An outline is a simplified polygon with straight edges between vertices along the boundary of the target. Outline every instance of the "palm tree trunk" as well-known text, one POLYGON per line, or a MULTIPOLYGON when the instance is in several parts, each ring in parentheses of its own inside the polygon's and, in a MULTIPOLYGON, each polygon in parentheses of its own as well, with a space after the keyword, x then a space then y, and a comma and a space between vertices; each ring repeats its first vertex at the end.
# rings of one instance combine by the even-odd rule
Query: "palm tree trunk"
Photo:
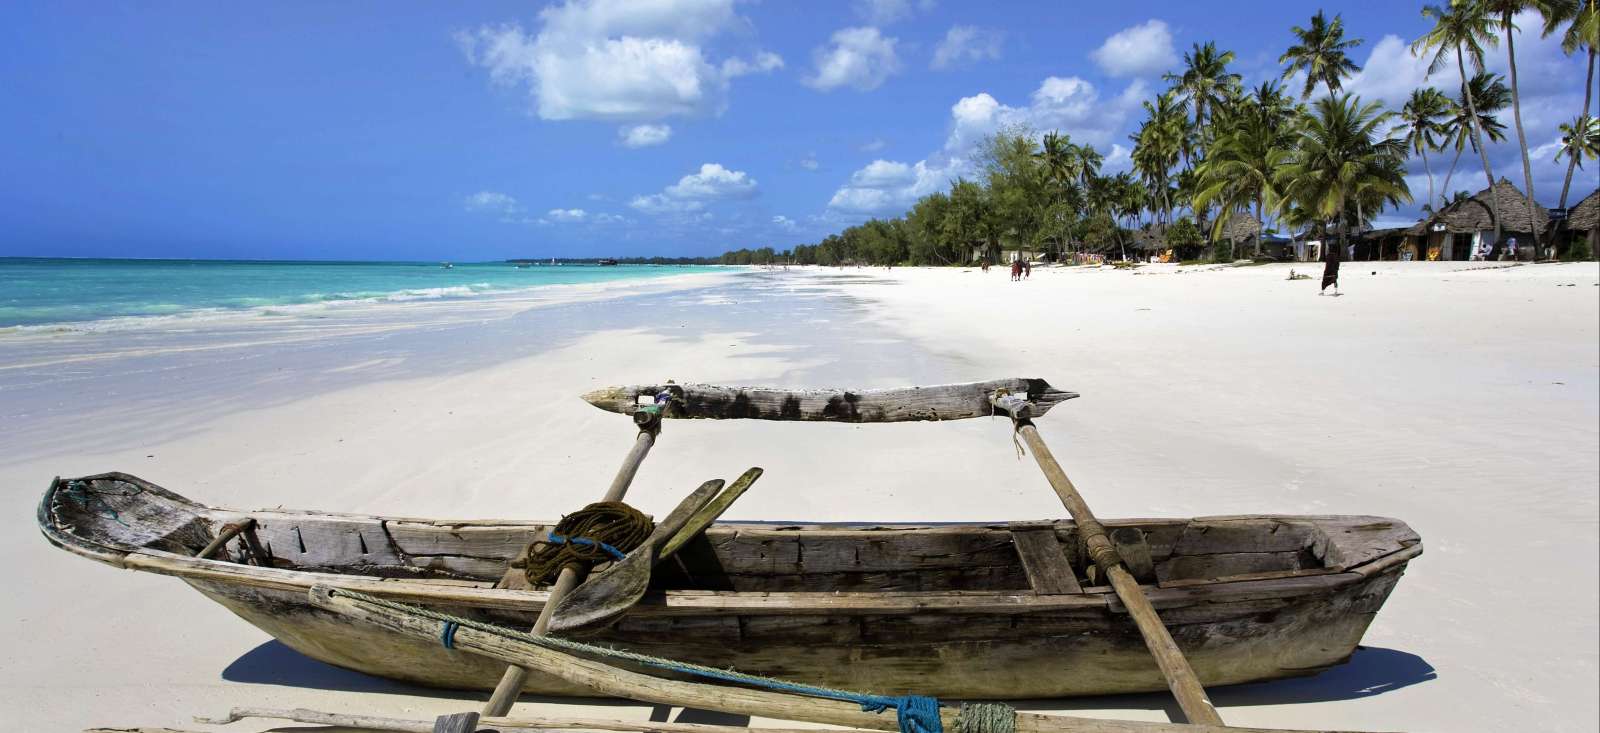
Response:
MULTIPOLYGON (((1594 85, 1594 74, 1596 62, 1596 54, 1595 49, 1591 47, 1587 54, 1587 69, 1584 102, 1580 118, 1588 116, 1592 92, 1594 85)), ((1579 156, 1570 156, 1559 204, 1560 208, 1565 209, 1571 182, 1579 156)))
POLYGON ((1434 181, 1427 154, 1427 147, 1428 143, 1424 139, 1421 154, 1429 184, 1429 193, 1428 200, 1431 204, 1435 196, 1434 181))
POLYGON ((1527 142, 1520 112, 1520 98, 1517 67, 1515 62, 1514 37, 1511 13, 1503 13, 1502 23, 1507 44, 1508 63, 1513 106, 1513 117, 1518 137, 1525 182, 1526 206, 1533 249, 1530 257, 1530 261, 1537 261, 1541 255, 1540 233, 1536 215, 1535 193, 1527 142))
POLYGON ((1479 154, 1484 170, 1495 228, 1494 242, 1497 246, 1503 235, 1503 224, 1497 197, 1493 189, 1495 183, 1485 147, 1482 142, 1479 121, 1465 72, 1463 57, 1459 45, 1456 46, 1456 55, 1458 66, 1458 72, 1462 81, 1462 93, 1468 108, 1473 144, 1479 154))
POLYGON ((1450 182, 1458 166, 1460 158, 1464 151, 1464 147, 1458 147, 1457 152, 1453 159, 1452 164, 1445 179, 1440 195, 1441 210, 1449 196, 1450 182))
POLYGON ((1253 256, 1259 258, 1262 254, 1262 240, 1265 228, 1265 222, 1262 218, 1263 201, 1261 195, 1256 198, 1255 216, 1258 228, 1256 236, 1253 256))

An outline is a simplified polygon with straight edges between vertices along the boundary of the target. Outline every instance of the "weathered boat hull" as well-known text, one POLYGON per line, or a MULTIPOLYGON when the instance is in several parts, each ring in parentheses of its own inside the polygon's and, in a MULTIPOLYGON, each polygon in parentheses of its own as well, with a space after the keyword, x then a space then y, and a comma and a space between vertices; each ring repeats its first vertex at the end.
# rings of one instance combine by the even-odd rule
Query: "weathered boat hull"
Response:
MULTIPOLYGON (((769 525, 716 525, 697 553, 685 552, 685 573, 716 566, 733 589, 669 588, 653 592, 628 616, 585 640, 702 664, 848 689, 978 699, 1055 697, 1159 690, 1166 688, 1144 642, 1110 590, 1089 585, 1077 593, 1041 594, 1014 585, 1007 524, 938 527, 774 527, 769 525), (764 567, 791 562, 785 550, 812 542, 835 553, 812 551, 801 562, 811 573, 756 581, 741 576, 752 562, 764 567), (876 565, 853 575, 828 564, 860 563, 863 549, 877 548, 876 565), (963 576, 938 570, 942 562, 989 569, 963 576), (788 590, 783 584, 828 584, 819 592, 788 590), (757 581, 778 590, 738 590, 757 581)), ((1146 587, 1164 622, 1206 686, 1310 675, 1348 659, 1410 560, 1421 552, 1420 540, 1403 523, 1367 517, 1236 517, 1203 520, 1109 520, 1108 526, 1140 526, 1158 558, 1157 575, 1146 587), (1197 564, 1251 571, 1215 579, 1181 577, 1197 564), (1249 542, 1245 551, 1183 554, 1195 550, 1231 549, 1217 542, 1249 542), (1255 570, 1273 555, 1274 561, 1322 566, 1255 570), (1251 540, 1262 522, 1274 529, 1251 540)), ((307 590, 317 582, 381 595, 514 628, 531 627, 546 594, 542 591, 487 588, 490 583, 444 578, 394 578, 393 566, 365 564, 334 573, 185 557, 225 521, 245 515, 196 505, 142 481, 117 474, 83 480, 158 492, 194 513, 159 525, 147 517, 90 531, 95 511, 73 513, 78 499, 54 497, 54 486, 39 510, 45 536, 61 547, 115 565, 182 577, 188 584, 300 653, 343 668, 437 688, 492 689, 504 666, 493 661, 351 623, 308 603, 307 590), (145 547, 109 536, 141 527, 145 518, 154 529, 136 533, 145 547)), ((476 577, 488 578, 517 545, 546 530, 540 523, 425 523, 424 521, 293 513, 253 512, 273 553, 287 553, 285 542, 309 559, 313 546, 337 535, 362 557, 376 558, 386 540, 398 557, 430 568, 482 566, 476 577), (457 540, 471 546, 429 556, 417 549, 457 540)), ((567 696, 586 692, 533 670, 526 691, 567 696)), ((1076 561, 1071 522, 1013 524, 1035 530, 1043 525, 1063 540, 1063 552, 1076 561)), ((130 504, 117 509, 125 520, 140 510, 130 504)))
MULTIPOLYGON (((651 641, 643 634, 605 634, 595 641, 655 655, 838 688, 984 699, 1043 698, 1166 690, 1166 684, 1130 621, 1104 614, 1032 614, 1013 617, 865 617, 848 620, 863 630, 876 625, 887 640, 845 642, 836 630, 842 623, 817 620, 784 623, 769 619, 678 618, 671 623, 639 624, 671 635, 651 641), (724 627, 762 625, 797 631, 740 637, 724 627), (807 632, 829 638, 806 643, 807 632)), ((1347 660, 1400 575, 1392 571, 1317 600, 1281 604, 1238 603, 1205 610, 1205 621, 1167 612, 1163 619, 1207 687, 1315 674, 1347 660)), ((492 690, 504 671, 504 663, 358 625, 311 606, 303 593, 205 581, 189 581, 196 589, 296 651, 329 664, 385 678, 438 688, 492 690)), ((524 689, 529 693, 582 696, 587 692, 534 669, 524 689)), ((531 627, 535 614, 497 614, 495 620, 512 619, 531 627)))

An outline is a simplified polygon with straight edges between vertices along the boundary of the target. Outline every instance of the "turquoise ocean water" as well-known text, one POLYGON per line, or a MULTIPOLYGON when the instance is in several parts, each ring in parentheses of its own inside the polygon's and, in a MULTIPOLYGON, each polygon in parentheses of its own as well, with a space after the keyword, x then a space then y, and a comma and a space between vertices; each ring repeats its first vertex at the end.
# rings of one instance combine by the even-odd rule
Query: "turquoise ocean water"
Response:
POLYGON ((333 262, 0 258, 0 328, 82 324, 113 319, 193 315, 257 309, 269 312, 275 307, 304 306, 345 301, 390 301, 465 298, 558 285, 597 283, 709 271, 708 267, 625 265, 604 267, 591 265, 537 265, 521 268, 505 263, 459 263, 445 269, 440 263, 386 262, 333 262))

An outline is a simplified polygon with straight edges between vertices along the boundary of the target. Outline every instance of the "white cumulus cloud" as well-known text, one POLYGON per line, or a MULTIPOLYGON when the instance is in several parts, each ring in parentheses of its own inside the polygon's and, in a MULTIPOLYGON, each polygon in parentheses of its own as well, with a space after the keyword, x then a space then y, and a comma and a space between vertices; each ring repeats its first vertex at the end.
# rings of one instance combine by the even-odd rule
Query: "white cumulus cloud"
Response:
POLYGON ((1170 31, 1165 22, 1153 19, 1144 23, 1127 28, 1107 38, 1105 42, 1090 54, 1092 60, 1108 74, 1115 77, 1148 76, 1162 73, 1178 63, 1178 56, 1174 49, 1170 31))
POLYGON ((672 133, 672 129, 669 125, 661 124, 640 124, 642 125, 625 126, 619 129, 619 136, 622 146, 630 148, 639 148, 663 144, 669 139, 672 133))
POLYGON ((1004 127, 1024 125, 1041 134, 1055 130, 1069 135, 1074 142, 1091 144, 1101 151, 1112 171, 1125 164, 1129 152, 1115 141, 1123 136, 1130 116, 1151 91, 1142 80, 1135 80, 1113 98, 1105 99, 1091 82, 1077 77, 1047 77, 1033 93, 1028 104, 1021 106, 1006 105, 984 91, 961 99, 951 106, 949 132, 942 148, 914 163, 878 159, 857 170, 831 197, 827 210, 846 215, 893 215, 901 213, 919 197, 947 188, 952 179, 977 173, 970 159, 983 139, 1004 127))
POLYGON ((795 231, 798 225, 795 221, 783 215, 776 215, 772 217, 773 225, 784 231, 791 232, 795 231))
POLYGON ((854 7, 855 12, 868 23, 874 25, 885 25, 910 18, 915 12, 931 10, 935 3, 931 0, 920 0, 914 4, 911 0, 856 0, 854 7))
POLYGON ((489 211, 508 215, 519 213, 522 209, 517 200, 513 197, 504 193, 484 190, 477 192, 466 197, 464 201, 465 208, 472 211, 489 211))
POLYGON ((718 114, 724 109, 730 80, 736 76, 775 69, 783 64, 777 55, 762 52, 750 61, 732 58, 713 63, 701 44, 740 24, 731 0, 570 0, 539 11, 539 28, 532 34, 513 22, 455 34, 470 63, 486 68, 494 81, 508 85, 527 85, 537 116, 551 120, 586 119, 645 121, 677 115, 718 114))
POLYGON ((805 84, 821 91, 827 91, 847 86, 863 92, 874 89, 900 70, 901 64, 896 52, 897 38, 883 36, 876 27, 852 27, 836 31, 831 38, 831 45, 816 49, 814 53, 815 73, 802 80, 805 84))
POLYGON ((979 61, 998 59, 1001 55, 1004 36, 1002 31, 965 25, 957 25, 951 27, 936 48, 930 65, 932 69, 941 70, 979 61))
POLYGON ((717 163, 706 163, 696 172, 684 176, 658 193, 635 196, 628 204, 635 209, 649 214, 683 213, 699 211, 709 202, 723 200, 746 199, 754 197, 759 191, 758 182, 743 171, 731 170, 717 163))

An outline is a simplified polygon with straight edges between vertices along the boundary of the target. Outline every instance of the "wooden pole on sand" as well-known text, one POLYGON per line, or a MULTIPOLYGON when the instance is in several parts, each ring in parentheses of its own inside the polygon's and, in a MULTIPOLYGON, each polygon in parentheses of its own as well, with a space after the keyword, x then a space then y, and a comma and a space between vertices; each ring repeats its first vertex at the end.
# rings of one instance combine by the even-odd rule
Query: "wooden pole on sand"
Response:
MULTIPOLYGON (((617 472, 602 501, 615 502, 623 499, 640 465, 652 447, 660 430, 662 412, 669 409, 671 397, 669 391, 663 391, 656 396, 655 411, 634 412, 634 420, 640 426, 636 440, 617 472)), ((522 691, 529 672, 528 668, 512 663, 506 670, 482 711, 482 717, 503 717, 510 710, 522 691)), ((555 609, 561 600, 575 588, 581 580, 581 570, 577 567, 570 565, 563 567, 530 633, 537 635, 545 635, 555 609)))
POLYGON ((1043 441, 1031 420, 1029 403, 1022 396, 996 394, 992 400, 996 408, 1012 417, 1016 431, 1026 443, 1047 479, 1074 520, 1091 558, 1108 579, 1118 597, 1129 612, 1189 723, 1220 726, 1224 724, 1197 677, 1139 585, 1125 566, 1106 532, 1043 441))

